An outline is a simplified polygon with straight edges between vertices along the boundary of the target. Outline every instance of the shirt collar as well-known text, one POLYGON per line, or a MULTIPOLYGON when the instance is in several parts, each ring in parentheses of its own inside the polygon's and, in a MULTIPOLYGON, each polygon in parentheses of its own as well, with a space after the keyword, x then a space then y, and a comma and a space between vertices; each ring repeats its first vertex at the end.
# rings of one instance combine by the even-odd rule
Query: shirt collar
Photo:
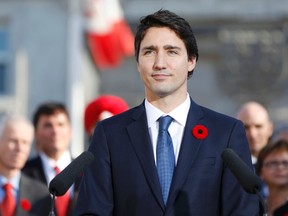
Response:
POLYGON ((187 96, 185 101, 169 113, 165 113, 151 104, 146 98, 145 101, 145 106, 148 124, 148 127, 151 127, 159 118, 160 117, 164 115, 169 115, 175 120, 173 121, 177 121, 180 125, 185 126, 187 118, 187 115, 189 111, 190 105, 191 103, 189 94, 187 92, 187 96), (184 114, 185 112, 185 116, 184 114))
POLYGON ((21 175, 21 174, 20 170, 13 178, 9 179, 5 178, 7 177, 1 176, 0 177, 0 185, 2 186, 7 183, 9 182, 12 186, 13 186, 14 190, 18 190, 19 188, 20 179, 21 175))
POLYGON ((72 160, 71 155, 69 152, 70 151, 65 151, 60 158, 56 161, 53 159, 49 157, 44 153, 43 152, 39 152, 39 156, 40 156, 43 162, 43 165, 47 167, 45 168, 48 168, 48 170, 52 168, 53 170, 56 165, 60 170, 62 170, 68 165, 69 165, 72 160))

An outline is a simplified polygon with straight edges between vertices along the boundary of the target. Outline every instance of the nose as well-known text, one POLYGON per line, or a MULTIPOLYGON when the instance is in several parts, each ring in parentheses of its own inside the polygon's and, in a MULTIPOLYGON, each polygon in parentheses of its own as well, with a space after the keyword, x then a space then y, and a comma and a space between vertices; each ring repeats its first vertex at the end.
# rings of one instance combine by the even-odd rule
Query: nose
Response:
POLYGON ((52 134, 56 134, 59 130, 61 128, 57 125, 53 125, 51 128, 52 134))
POLYGON ((256 136, 257 138, 257 129, 253 128, 250 128, 250 129, 246 131, 248 136, 249 137, 251 138, 249 139, 255 139, 256 136))
POLYGON ((19 140, 15 140, 14 143, 15 146, 15 150, 19 152, 21 149, 22 148, 21 143, 19 140))
POLYGON ((158 52, 156 56, 155 54, 155 59, 154 64, 153 66, 154 70, 161 70, 166 68, 166 61, 165 56, 162 52, 158 52))

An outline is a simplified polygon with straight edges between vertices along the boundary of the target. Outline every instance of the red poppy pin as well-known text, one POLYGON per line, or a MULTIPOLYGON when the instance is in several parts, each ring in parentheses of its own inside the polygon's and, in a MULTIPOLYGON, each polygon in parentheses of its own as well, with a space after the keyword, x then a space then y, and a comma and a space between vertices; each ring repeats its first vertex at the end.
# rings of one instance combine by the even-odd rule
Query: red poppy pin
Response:
POLYGON ((192 130, 192 134, 193 134, 195 138, 200 139, 205 139, 208 135, 208 129, 203 125, 196 125, 192 130))
POLYGON ((26 199, 21 199, 20 204, 22 209, 26 211, 30 211, 31 207, 31 206, 30 202, 26 199))

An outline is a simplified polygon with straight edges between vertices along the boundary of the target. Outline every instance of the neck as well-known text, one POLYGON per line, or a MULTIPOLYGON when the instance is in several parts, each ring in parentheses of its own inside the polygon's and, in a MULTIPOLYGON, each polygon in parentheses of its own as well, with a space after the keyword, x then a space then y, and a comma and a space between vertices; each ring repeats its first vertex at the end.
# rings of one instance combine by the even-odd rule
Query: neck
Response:
POLYGON ((58 161, 60 158, 64 153, 64 151, 59 152, 61 151, 57 151, 55 152, 44 152, 44 154, 45 154, 50 158, 56 161, 58 161))
POLYGON ((156 95, 150 96, 146 96, 148 101, 156 107, 165 113, 169 113, 185 101, 187 97, 187 91, 185 94, 177 95, 177 97, 176 97, 172 95, 168 95, 163 97, 155 96, 156 95))
POLYGON ((0 175, 3 176, 9 180, 10 179, 11 179, 17 175, 20 171, 19 169, 1 169, 0 171, 0 175))

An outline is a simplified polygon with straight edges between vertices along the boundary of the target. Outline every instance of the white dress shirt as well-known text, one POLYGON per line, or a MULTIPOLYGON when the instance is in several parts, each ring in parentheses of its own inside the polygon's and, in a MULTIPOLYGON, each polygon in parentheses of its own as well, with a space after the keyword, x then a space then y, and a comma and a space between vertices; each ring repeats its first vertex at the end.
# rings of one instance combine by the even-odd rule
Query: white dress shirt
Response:
POLYGON ((187 97, 185 101, 169 113, 164 113, 160 110, 154 106, 145 99, 145 104, 148 126, 148 127, 152 143, 155 163, 156 165, 156 149, 158 133, 159 123, 158 121, 159 117, 168 115, 172 117, 173 119, 172 123, 171 124, 168 129, 168 130, 173 142, 174 153, 175 157, 175 164, 177 164, 180 149, 184 131, 185 126, 189 110, 191 101, 190 100, 189 94, 187 92, 187 97))
POLYGON ((19 193, 19 187, 21 175, 21 174, 20 170, 14 177, 8 180, 8 179, 3 176, 0 176, 0 203, 2 202, 5 195, 5 190, 4 192, 3 185, 5 185, 6 183, 10 183, 13 187, 13 195, 16 197, 18 197, 19 193))
MULTIPOLYGON (((65 151, 59 159, 58 161, 53 160, 55 159, 50 158, 45 154, 43 152, 39 152, 39 157, 40 155, 43 165, 43 167, 46 179, 47 179, 48 185, 49 186, 50 181, 56 176, 55 167, 56 165, 61 171, 64 169, 72 162, 72 158, 70 153, 68 152, 70 151, 65 151)), ((72 187, 69 189, 72 193, 73 189, 73 184, 72 187)))

